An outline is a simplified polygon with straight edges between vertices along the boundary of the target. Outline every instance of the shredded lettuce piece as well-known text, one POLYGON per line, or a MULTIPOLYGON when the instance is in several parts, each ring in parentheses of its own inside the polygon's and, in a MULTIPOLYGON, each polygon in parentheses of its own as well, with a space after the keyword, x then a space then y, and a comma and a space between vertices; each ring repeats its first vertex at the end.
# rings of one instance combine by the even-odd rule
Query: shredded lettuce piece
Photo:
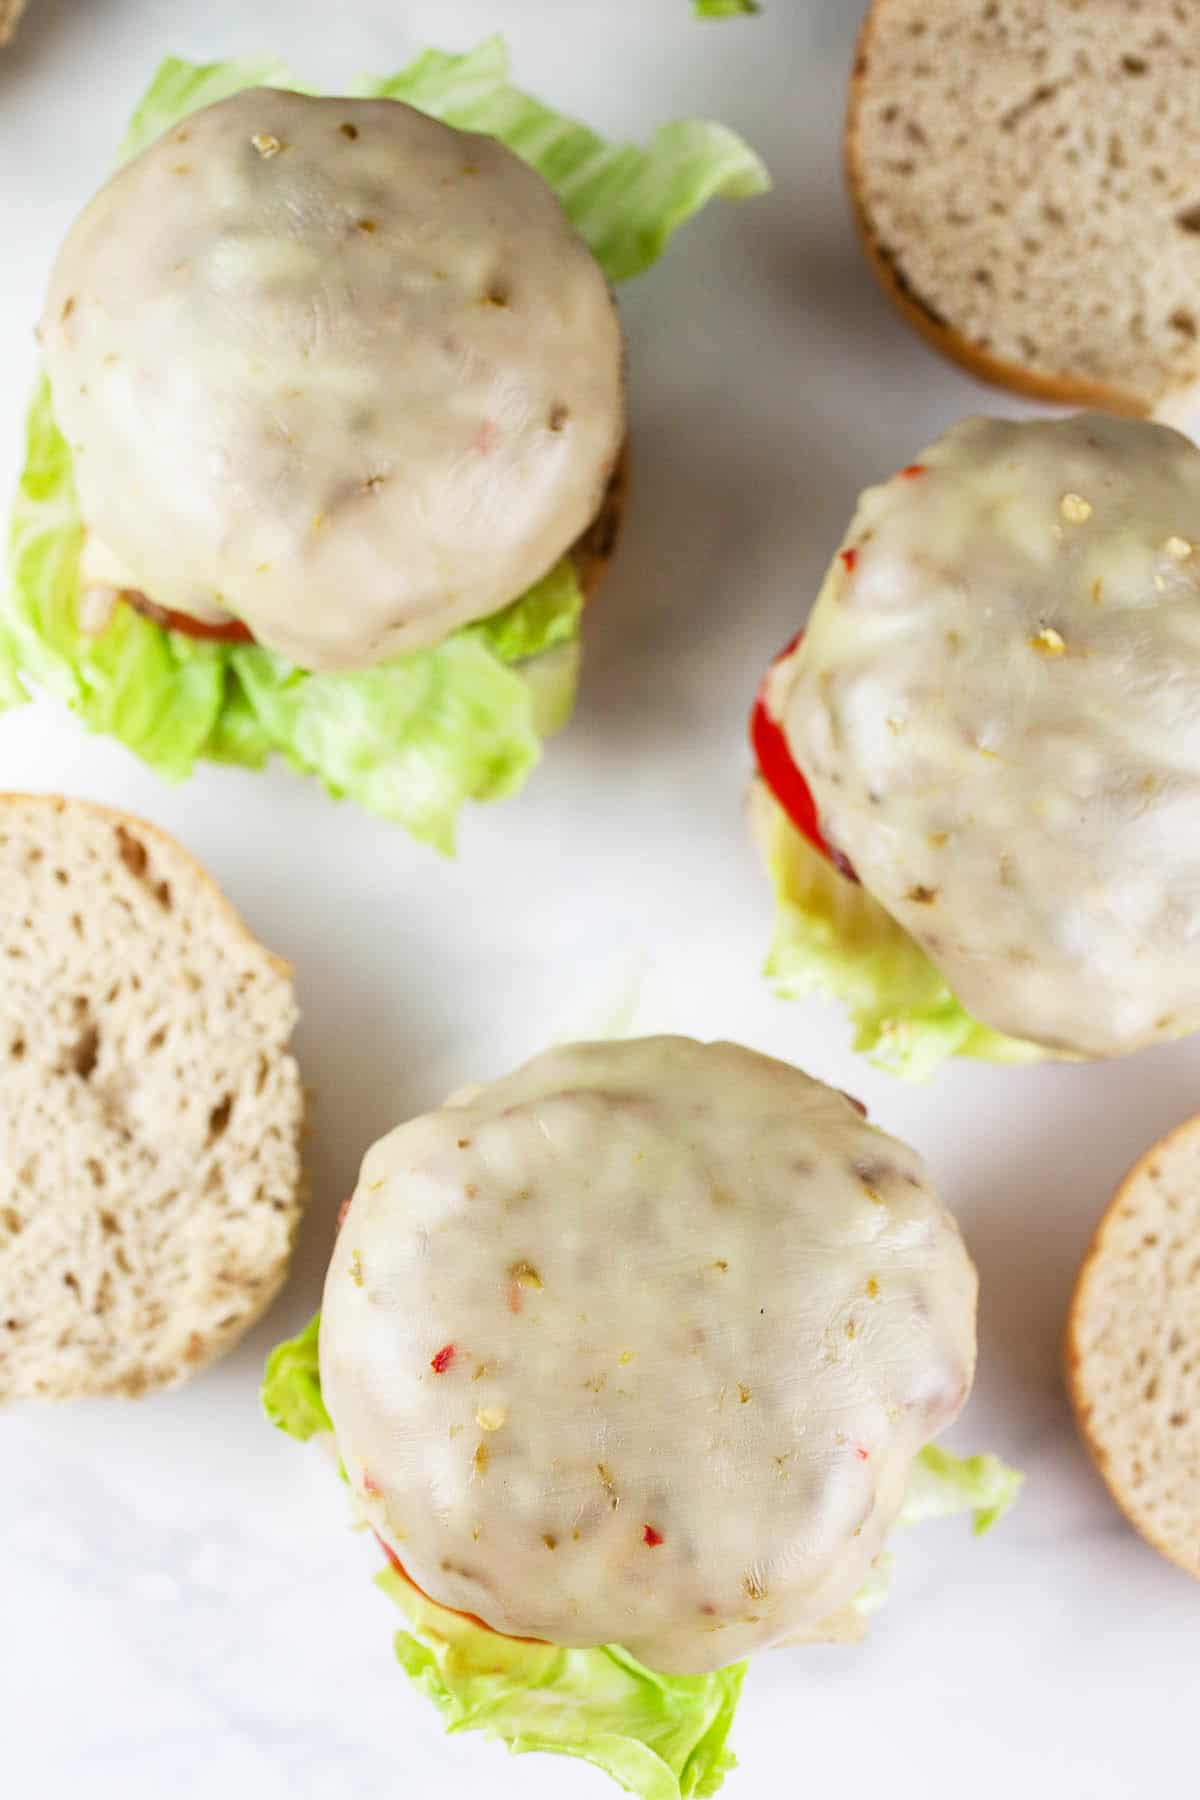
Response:
POLYGON ((333 1432, 333 1425, 323 1400, 319 1367, 319 1333, 321 1316, 318 1311, 299 1334, 276 1345, 267 1358, 261 1392, 263 1407, 269 1422, 298 1441, 306 1442, 316 1434, 333 1432))
POLYGON ((794 826, 760 780, 754 798, 757 825, 776 896, 776 926, 765 972, 786 999, 823 991, 845 1002, 855 1029, 854 1048, 891 1073, 911 1081, 926 1081, 946 1058, 957 1055, 1014 1065, 1039 1060, 1050 1054, 1044 1048, 995 1032, 970 1016, 924 951, 862 886, 843 878, 794 826))
POLYGON ((914 1460, 905 1501, 899 1520, 900 1525, 919 1524, 929 1520, 967 1513, 972 1515, 974 1533, 981 1536, 991 1530, 1015 1504, 1025 1479, 1022 1473, 991 1454, 979 1454, 963 1459, 935 1444, 929 1444, 914 1460))
POLYGON ((147 90, 136 107, 118 151, 118 161, 122 163, 141 153, 170 127, 189 114, 251 87, 276 87, 311 93, 317 91, 295 77, 285 62, 265 55, 198 64, 170 56, 160 63, 147 90))
POLYGON ((732 130, 708 121, 679 121, 660 127, 646 148, 608 143, 588 128, 548 108, 509 84, 509 58, 502 39, 494 37, 461 57, 431 50, 389 81, 360 84, 359 93, 402 100, 454 126, 496 137, 543 175, 612 283, 628 280, 654 265, 677 228, 714 198, 747 199, 768 191, 771 181, 762 160, 732 130))
POLYGON ((440 1710, 448 1731, 481 1730, 502 1740, 512 1752, 542 1751, 574 1756, 592 1763, 641 1800, 669 1800, 716 1794, 735 1759, 725 1747, 746 1671, 745 1662, 707 1675, 684 1677, 655 1674, 617 1646, 572 1650, 504 1638, 429 1601, 390 1567, 375 1577, 377 1584, 404 1612, 407 1628, 396 1633, 394 1650, 403 1669, 440 1710))
POLYGON ((757 0, 693 0, 693 13, 695 17, 703 19, 712 19, 759 14, 763 10, 757 0))
POLYGON ((100 635, 88 635, 78 623, 78 555, 82 536, 69 451, 53 420, 48 384, 43 377, 29 413, 27 461, 13 509, 10 542, 12 583, 0 641, 0 702, 17 703, 39 687, 64 700, 88 728, 116 736, 168 780, 186 779, 201 757, 260 768, 274 752, 319 778, 334 796, 348 796, 445 852, 453 851, 456 818, 465 801, 496 799, 516 791, 539 758, 542 734, 564 723, 573 699, 576 661, 557 659, 553 707, 539 687, 536 659, 576 638, 583 597, 569 558, 502 612, 465 628, 443 643, 358 674, 309 674, 261 647, 205 642, 163 628, 121 603, 100 635))
MULTIPOLYGON (((201 758, 259 768, 275 753, 321 780, 329 792, 405 825, 415 837, 449 853, 463 803, 499 799, 518 790, 540 757, 542 740, 564 725, 574 704, 582 596, 574 563, 567 557, 505 610, 456 632, 447 642, 359 674, 310 674, 263 648, 201 642, 163 628, 121 604, 99 634, 84 632, 78 621, 78 561, 82 537, 70 451, 54 423, 48 387, 43 378, 30 405, 25 464, 11 520, 11 594, 0 612, 0 711, 43 689, 67 703, 88 729, 115 736, 166 779, 184 780, 201 758)), ((613 282, 641 272, 655 261, 676 229, 717 195, 741 199, 769 186, 763 165, 741 140, 721 126, 693 120, 662 127, 648 147, 614 146, 511 86, 505 45, 493 38, 462 56, 429 51, 392 78, 358 83, 359 95, 398 97, 456 126, 495 134, 546 177, 613 282)), ((161 65, 132 118, 119 155, 134 156, 185 115, 249 86, 272 85, 313 92, 279 60, 254 58, 200 65, 172 57, 161 65)))
MULTIPOLYGON (((715 1794, 735 1760, 726 1745, 747 1667, 745 1662, 702 1677, 656 1675, 617 1646, 580 1650, 504 1638, 463 1615, 438 1606, 390 1567, 375 1580, 405 1615, 406 1628, 395 1635, 396 1656, 411 1679, 438 1707, 449 1731, 481 1730, 502 1740, 512 1752, 539 1750, 575 1756, 593 1763, 640 1800, 676 1800, 715 1794)), ((1023 1477, 991 1455, 961 1459, 931 1444, 916 1457, 900 1522, 907 1525, 964 1512, 972 1512, 977 1535, 991 1528, 1015 1502, 1023 1477)), ((333 1429, 321 1395, 318 1353, 319 1313, 300 1334, 274 1348, 267 1360, 261 1397, 268 1421, 302 1442, 333 1429)), ((892 1558, 883 1554, 849 1609, 865 1619, 887 1600, 892 1558)))
MULTIPOLYGON (((936 1444, 929 1444, 914 1458, 905 1499, 897 1524, 904 1526, 970 1513, 975 1536, 984 1535, 1000 1522, 1017 1500, 1025 1479, 1022 1473, 993 1454, 979 1454, 962 1459, 936 1444)), ((886 1550, 876 1559, 868 1579, 851 1604, 854 1610, 864 1621, 881 1608, 890 1596, 895 1557, 886 1550)))

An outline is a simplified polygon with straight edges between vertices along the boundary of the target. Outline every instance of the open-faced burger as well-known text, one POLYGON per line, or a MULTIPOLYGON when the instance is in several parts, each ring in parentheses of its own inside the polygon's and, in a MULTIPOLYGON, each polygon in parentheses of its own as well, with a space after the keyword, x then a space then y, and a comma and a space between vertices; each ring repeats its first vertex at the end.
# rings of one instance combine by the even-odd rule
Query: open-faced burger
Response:
POLYGON ((329 786, 448 848, 460 803, 513 791, 573 702, 580 609, 612 553, 625 487, 625 353, 610 284, 649 266, 674 228, 715 193, 757 192, 765 183, 758 160, 728 131, 698 124, 665 128, 646 151, 612 147, 509 87, 499 46, 462 58, 428 56, 359 97, 330 99, 290 90, 286 71, 258 65, 165 65, 136 116, 124 163, 72 225, 51 276, 40 331, 49 384, 37 397, 14 529, 13 597, 0 641, 0 704, 40 685, 65 695, 90 726, 115 734, 168 776, 186 775, 201 756, 258 765, 276 750, 329 786))
POLYGON ((752 727, 759 774, 754 808, 779 897, 772 972, 787 992, 826 988, 848 1001, 862 1046, 899 1072, 922 1075, 951 1053, 1015 1060, 1044 1056, 1106 1058, 1178 1037, 1200 1027, 1200 449, 1166 426, 1086 413, 1063 421, 1021 423, 979 418, 960 424, 888 482, 865 493, 804 631, 773 667, 759 694, 752 727))
POLYGON ((297 1437, 327 1434, 391 1568, 382 1584, 409 1619, 400 1658, 455 1724, 485 1727, 517 1747, 585 1755, 642 1795, 713 1792, 728 1759, 724 1746, 747 1655, 775 1644, 857 1638, 886 1587, 885 1538, 897 1523, 961 1509, 985 1525, 1012 1499, 1017 1478, 991 1457, 962 1462, 928 1443, 964 1406, 974 1375, 976 1274, 917 1154, 867 1123, 855 1103, 788 1066, 735 1046, 664 1037, 561 1048, 390 1133, 368 1152, 332 1254, 320 1324, 273 1353, 264 1393, 270 1417, 297 1437))

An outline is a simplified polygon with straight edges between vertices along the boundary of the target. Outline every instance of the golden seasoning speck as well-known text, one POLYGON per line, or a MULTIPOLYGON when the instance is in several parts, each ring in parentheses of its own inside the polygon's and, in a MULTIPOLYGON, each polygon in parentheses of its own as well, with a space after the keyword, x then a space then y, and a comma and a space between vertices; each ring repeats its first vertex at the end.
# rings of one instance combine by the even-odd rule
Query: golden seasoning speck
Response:
POLYGON ((482 1407, 476 1411, 475 1418, 477 1425, 486 1432, 494 1432, 502 1428, 506 1420, 507 1415, 505 1407, 500 1406, 482 1407))
POLYGON ((547 1549, 552 1551, 557 1548, 557 1538, 553 1534, 547 1533, 542 1535, 542 1543, 547 1549))
POLYGON ((851 1319, 846 1322, 845 1329, 845 1334, 848 1339, 854 1339, 857 1334, 857 1326, 855 1320, 851 1319))
POLYGON ((712 1265, 712 1269, 722 1273, 727 1272, 729 1265, 727 1260, 723 1259, 717 1259, 712 1265))
POLYGON ((877 1298, 880 1292, 880 1285, 878 1281, 875 1277, 870 1277, 866 1285, 866 1293, 869 1298, 877 1298))
POLYGON ((357 1287, 362 1287, 364 1283, 364 1274, 360 1251, 354 1250, 351 1256, 349 1268, 351 1279, 357 1287))
POLYGON ((1192 555, 1194 547, 1191 542, 1177 535, 1171 535, 1166 540, 1163 547, 1166 554, 1176 561, 1185 561, 1192 555))
POLYGON ((618 1360, 621 1365, 625 1366, 631 1363, 635 1357, 635 1353, 630 1350, 623 1350, 620 1354, 618 1360))
POLYGON ((1087 522, 1092 516, 1093 508, 1090 502, 1076 493, 1068 493, 1061 499, 1060 508, 1063 517, 1068 523, 1079 524, 1087 522))
POLYGON ((490 1365, 485 1361, 481 1361, 476 1366, 473 1372, 472 1381, 478 1381, 491 1373, 490 1365))
POLYGON ((475 1450, 473 1457, 473 1466, 476 1474, 482 1476, 486 1473, 489 1461, 489 1452, 485 1442, 480 1441, 475 1450))
POLYGON ((754 1601, 764 1600, 767 1596, 767 1588, 761 1576, 755 1570, 748 1570, 744 1576, 742 1582, 742 1590, 747 1597, 754 1601))
POLYGON ((620 1498, 610 1471, 606 1464, 600 1463, 596 1465, 596 1472, 606 1497, 610 1509, 616 1512, 620 1503, 620 1498))
POLYGON ((1042 627, 1029 641, 1029 646, 1042 655, 1049 657, 1059 657, 1066 653, 1066 644, 1061 634, 1052 627, 1042 627))
POLYGON ((528 1261, 522 1260, 511 1265, 509 1271, 510 1278, 521 1287, 540 1291, 544 1289, 544 1284, 537 1270, 528 1261))
POLYGON ((260 156, 265 160, 272 158, 280 152, 283 146, 280 140, 272 134, 266 133, 255 133, 251 139, 251 143, 260 156))
POLYGON ((742 1383, 738 1383, 738 1390, 739 1402, 744 1405, 750 1402, 752 1396, 751 1389, 746 1385, 742 1383))
POLYGON ((366 1193, 374 1193, 379 1191, 384 1188, 386 1184, 386 1180, 378 1180, 367 1185, 366 1193))

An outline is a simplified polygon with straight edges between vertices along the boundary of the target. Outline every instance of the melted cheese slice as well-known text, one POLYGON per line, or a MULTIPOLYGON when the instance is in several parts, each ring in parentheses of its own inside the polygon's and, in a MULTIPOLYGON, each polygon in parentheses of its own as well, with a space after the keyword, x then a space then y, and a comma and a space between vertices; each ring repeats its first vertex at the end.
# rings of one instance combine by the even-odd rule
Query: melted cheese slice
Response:
POLYGON ((849 857, 866 887, 924 948, 970 1013, 995 1029, 1066 1052, 1107 1057, 1200 1027, 1200 450, 1164 426, 1091 414, 1058 422, 965 421, 900 477, 865 493, 794 658, 782 669, 774 697, 794 756, 815 795, 826 835, 849 857))
POLYGON ((236 613, 261 642, 311 669, 362 667, 427 643, 506 605, 549 570, 595 517, 624 435, 620 328, 603 274, 541 178, 495 140, 453 130, 397 102, 316 98, 251 89, 188 118, 113 177, 75 222, 53 270, 41 328, 57 418, 71 446, 84 519, 155 604, 211 621, 236 613))
POLYGON ((914 1152, 865 1123, 847 1099, 789 1067, 731 1045, 661 1038, 554 1050, 512 1075, 397 1129, 370 1149, 327 1276, 320 1350, 322 1385, 346 1468, 369 1518, 419 1585, 442 1604, 478 1615, 498 1631, 574 1646, 616 1642, 661 1671, 699 1673, 817 1627, 844 1608, 864 1580, 902 1501, 912 1455, 959 1412, 974 1374, 976 1278, 957 1231, 914 1152))

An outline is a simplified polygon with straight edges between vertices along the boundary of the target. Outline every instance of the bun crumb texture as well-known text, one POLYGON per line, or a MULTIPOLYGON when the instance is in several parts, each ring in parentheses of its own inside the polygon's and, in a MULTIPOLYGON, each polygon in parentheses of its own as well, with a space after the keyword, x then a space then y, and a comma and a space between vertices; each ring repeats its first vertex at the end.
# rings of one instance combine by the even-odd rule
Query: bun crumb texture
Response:
POLYGON ((1071 1309, 1067 1338, 1067 1378, 1082 1435, 1116 1502, 1149 1544, 1200 1579, 1200 1117, 1188 1121, 1146 1154, 1122 1184, 1100 1226, 1080 1274, 1071 1309))
POLYGON ((1200 374, 1200 135, 1191 94, 1200 73, 1200 10, 1177 0, 1134 0, 1120 6, 1049 0, 875 0, 863 29, 850 95, 846 147, 851 192, 867 255, 886 290, 922 336, 984 379, 1042 398, 1130 413, 1178 415, 1200 374))
POLYGON ((225 1351, 255 1322, 283 1283, 302 1204, 300 1148, 303 1099, 298 1069, 287 1048, 297 1014, 289 970, 251 937, 199 865, 171 839, 148 824, 101 807, 51 796, 0 795, 0 1402, 142 1392, 182 1381, 225 1351))

